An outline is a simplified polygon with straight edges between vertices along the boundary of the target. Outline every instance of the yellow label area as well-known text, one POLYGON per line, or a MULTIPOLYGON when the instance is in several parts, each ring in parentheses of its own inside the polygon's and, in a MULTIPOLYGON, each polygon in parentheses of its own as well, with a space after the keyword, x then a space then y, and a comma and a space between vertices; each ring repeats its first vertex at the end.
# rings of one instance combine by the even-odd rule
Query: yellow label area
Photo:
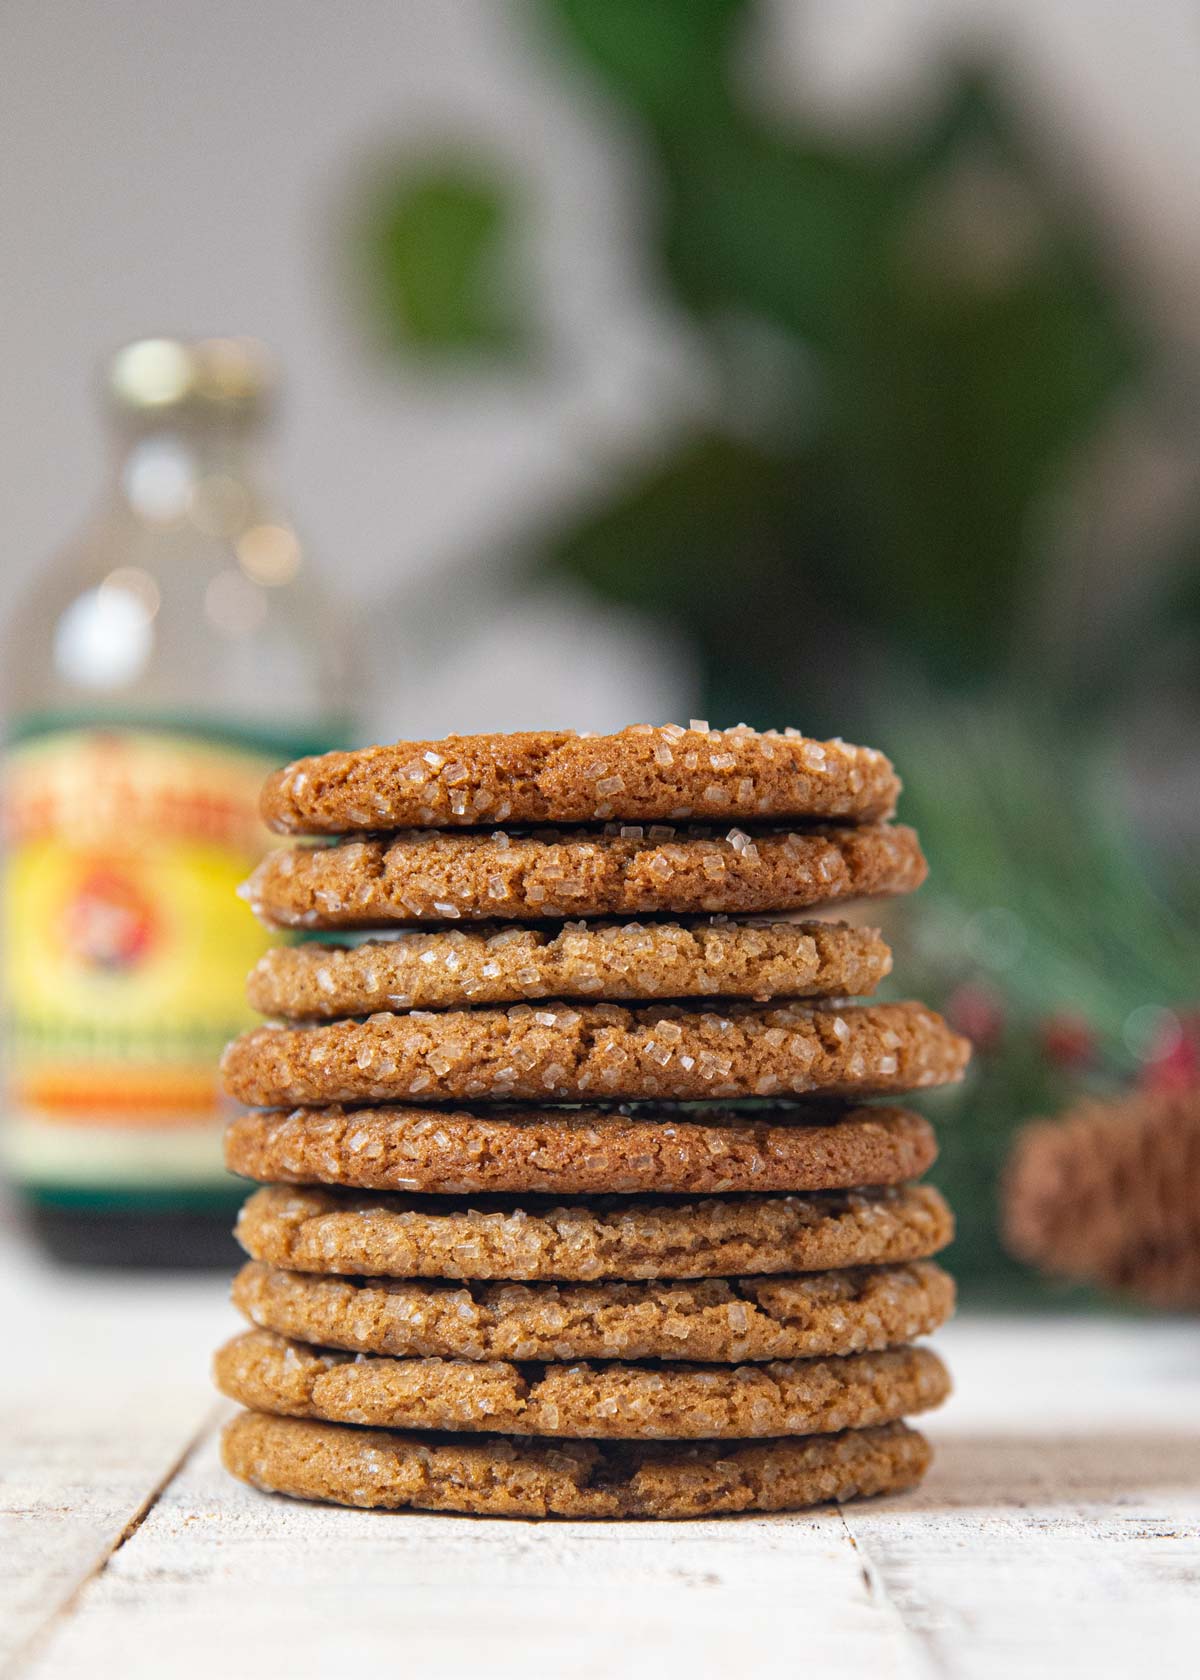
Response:
POLYGON ((245 973, 271 942, 234 891, 271 841, 257 816, 258 789, 273 759, 238 747, 150 731, 72 729, 37 738, 10 751, 5 777, 4 972, 8 1057, 10 1159, 24 1179, 103 1184, 115 1178, 142 1177, 137 1160, 156 1161, 173 1182, 218 1181, 221 1105, 215 1068, 222 1044, 252 1019, 244 1000, 245 973))

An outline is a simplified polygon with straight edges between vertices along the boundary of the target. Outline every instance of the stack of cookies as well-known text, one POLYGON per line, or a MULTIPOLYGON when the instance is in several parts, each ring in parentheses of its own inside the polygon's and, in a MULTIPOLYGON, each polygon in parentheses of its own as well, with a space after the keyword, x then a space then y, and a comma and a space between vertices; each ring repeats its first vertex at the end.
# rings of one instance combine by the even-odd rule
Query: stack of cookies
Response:
POLYGON ((270 925, 336 936, 271 950, 250 977, 251 1001, 271 1020, 230 1045, 223 1068, 229 1093, 249 1106, 227 1133, 229 1168, 262 1183, 243 1209, 237 1234, 250 1256, 233 1296, 253 1327, 218 1353, 217 1383, 245 1407, 224 1435, 227 1468, 262 1489, 351 1504, 526 1516, 667 1517, 788 1508, 911 1486, 926 1469, 928 1446, 902 1419, 941 1402, 949 1381, 935 1353, 912 1344, 950 1314, 953 1284, 931 1258, 951 1238, 951 1215, 935 1189, 915 1182, 936 1155, 927 1121, 882 1099, 960 1078, 968 1046, 919 1003, 858 1003, 890 970, 888 947, 867 928, 794 917, 838 901, 914 890, 926 871, 915 833, 890 823, 899 783, 883 754, 840 742, 696 723, 593 737, 554 732, 408 743, 299 761, 267 783, 264 814, 277 830, 326 840, 270 854, 246 890, 270 925))

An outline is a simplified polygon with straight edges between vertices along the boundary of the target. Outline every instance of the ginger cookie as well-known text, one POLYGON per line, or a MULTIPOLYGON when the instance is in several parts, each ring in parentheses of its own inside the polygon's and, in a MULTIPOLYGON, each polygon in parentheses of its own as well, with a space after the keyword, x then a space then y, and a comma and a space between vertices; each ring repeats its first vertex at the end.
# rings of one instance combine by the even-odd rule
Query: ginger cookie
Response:
POLYGON ((227 1425, 222 1438, 222 1461, 231 1474, 265 1492, 368 1508, 436 1510, 499 1517, 636 1518, 681 1519, 751 1511, 781 1511, 907 1489, 921 1480, 932 1456, 924 1436, 900 1423, 856 1431, 747 1444, 707 1443, 601 1443, 494 1437, 479 1439, 403 1434, 242 1412, 227 1425))
POLYGON ((638 725, 604 737, 557 731, 475 735, 327 753, 291 764, 268 778, 262 797, 262 814, 273 828, 287 833, 332 834, 411 827, 675 819, 688 817, 751 820, 874 820, 892 813, 901 784, 883 753, 841 742, 812 740, 793 730, 759 733, 743 725, 718 731, 697 720, 691 727, 638 725))
POLYGON ((370 1427, 565 1436, 574 1438, 743 1439, 834 1432, 886 1423, 939 1405, 949 1393, 949 1377, 939 1357, 928 1348, 906 1347, 834 1358, 730 1365, 525 1364, 421 1358, 401 1359, 319 1349, 259 1329, 233 1337, 216 1355, 213 1373, 222 1393, 253 1410, 370 1427))
POLYGON ((485 1098, 554 1101, 740 1098, 780 1094, 849 1097, 899 1092, 956 1081, 965 1069, 970 1045, 920 1003, 831 1006, 731 1004, 721 1012, 702 1006, 546 1003, 467 1011, 380 1013, 359 1021, 287 1028, 267 1026, 251 1030, 228 1046, 221 1063, 227 1092, 242 1102, 259 1107, 414 1099, 429 1102, 485 1098))
POLYGON ((920 1176, 937 1158, 933 1130, 922 1116, 897 1108, 859 1108, 824 1124, 808 1109, 769 1109, 750 1115, 710 1109, 649 1111, 631 1115, 593 1110, 440 1111, 421 1108, 338 1108, 249 1112, 231 1122, 225 1138, 225 1163, 232 1172, 264 1182, 341 1184, 352 1188, 449 1194, 540 1192, 573 1196, 616 1192, 670 1194, 825 1190, 900 1183, 920 1176))
POLYGON ((808 830, 676 829, 668 825, 628 825, 608 830, 463 833, 411 830, 393 836, 269 852, 241 890, 260 919, 281 927, 337 929, 458 920, 514 921, 624 916, 778 913, 850 898, 911 893, 925 879, 926 865, 914 830, 903 826, 840 827, 808 830))
POLYGON ((952 1314, 955 1288, 947 1272, 931 1261, 792 1276, 626 1283, 563 1284, 477 1283, 471 1285, 411 1280, 352 1280, 280 1270, 252 1260, 245 1265, 233 1284, 232 1301, 253 1325, 323 1347, 397 1356, 487 1360, 549 1361, 661 1359, 735 1363, 839 1355, 897 1346, 931 1333, 952 1314))
POLYGON ((268 1017, 300 1019, 334 1018, 397 1009, 509 1004, 536 998, 628 1000, 720 996, 758 999, 866 995, 891 971, 891 953, 877 931, 834 923, 762 923, 719 918, 699 923, 568 923, 560 927, 496 927, 402 931, 350 947, 313 944, 274 947, 262 957, 248 979, 251 1006, 268 1017))
POLYGON ((265 1187, 252 1194, 240 1213, 235 1234, 250 1257, 302 1272, 409 1278, 547 1281, 681 1279, 803 1272, 924 1259, 944 1248, 953 1237, 953 1217, 938 1190, 919 1183, 898 1189, 791 1196, 752 1195, 663 1201, 622 1196, 566 1203, 536 1197, 452 1199, 355 1193, 324 1188, 265 1187))

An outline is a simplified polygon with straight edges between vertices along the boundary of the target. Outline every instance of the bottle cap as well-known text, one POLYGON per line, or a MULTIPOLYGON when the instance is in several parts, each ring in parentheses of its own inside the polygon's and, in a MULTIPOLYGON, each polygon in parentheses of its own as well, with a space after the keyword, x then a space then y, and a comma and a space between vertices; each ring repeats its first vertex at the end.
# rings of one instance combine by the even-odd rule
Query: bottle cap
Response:
POLYGON ((129 343, 114 354, 107 367, 105 384, 109 398, 120 411, 145 415, 157 414, 186 407, 246 416, 259 414, 265 407, 274 382, 267 352, 258 341, 247 338, 216 338, 192 340, 173 338, 146 338, 129 343))

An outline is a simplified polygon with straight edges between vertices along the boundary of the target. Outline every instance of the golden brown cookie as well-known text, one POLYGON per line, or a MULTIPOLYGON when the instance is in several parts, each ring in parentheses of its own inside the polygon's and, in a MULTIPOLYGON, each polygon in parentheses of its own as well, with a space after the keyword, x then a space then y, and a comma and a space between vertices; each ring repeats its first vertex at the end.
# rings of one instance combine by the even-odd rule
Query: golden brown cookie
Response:
POLYGON ((922 1116, 897 1108, 858 1108, 832 1120, 803 1109, 770 1109, 751 1115, 709 1109, 646 1111, 631 1115, 594 1110, 441 1111, 424 1108, 343 1108, 248 1112, 231 1122, 225 1137, 225 1162, 230 1171, 264 1182, 341 1184, 352 1188, 454 1194, 535 1192, 576 1196, 615 1192, 679 1194, 824 1190, 899 1183, 920 1176, 937 1157, 933 1130, 922 1116))
POLYGON ((638 725, 609 736, 580 736, 568 730, 452 737, 434 742, 405 742, 302 759, 271 775, 262 794, 262 813, 272 828, 289 833, 328 834, 413 827, 685 818, 764 820, 871 820, 892 814, 900 784, 886 756, 872 749, 806 738, 794 730, 760 733, 743 726, 717 731, 698 721, 691 727, 638 725))
POLYGON ((384 1014, 326 1025, 254 1028, 228 1046, 221 1063, 227 1092, 242 1102, 261 1107, 416 1099, 426 1102, 485 1098, 552 1101, 698 1099, 819 1093, 823 1097, 851 1097, 899 1092, 956 1081, 965 1069, 970 1047, 939 1016, 917 1003, 834 1006, 731 1004, 720 1011, 702 1005, 547 1004, 499 1009, 384 1014))
POLYGON ((222 1440, 222 1461, 233 1475, 265 1492, 368 1508, 441 1510, 485 1516, 679 1519, 751 1511, 780 1511, 906 1489, 922 1479, 932 1455, 924 1437, 900 1422, 871 1429, 755 1443, 596 1443, 493 1436, 480 1439, 403 1434, 242 1412, 227 1425, 222 1440))
POLYGON ((236 1236, 251 1257, 293 1270, 344 1275, 534 1281, 681 1279, 814 1271, 927 1258, 946 1246, 953 1237, 953 1217, 937 1189, 920 1183, 892 1190, 789 1196, 754 1195, 661 1201, 620 1196, 568 1203, 542 1198, 443 1199, 354 1193, 323 1188, 264 1187, 251 1196, 239 1215, 236 1236))
POLYGON ((666 825, 628 826, 610 831, 454 833, 415 830, 335 845, 270 851, 241 890, 257 915, 276 926, 333 929, 461 919, 520 921, 641 915, 753 914, 794 910, 849 898, 910 893, 922 883, 927 868, 913 829, 884 825, 806 830, 676 829, 666 825))
POLYGON ((866 995, 891 971, 891 953, 877 931, 838 923, 767 923, 716 918, 698 923, 570 923, 557 927, 491 927, 404 931, 349 947, 310 943, 274 947, 263 956, 249 977, 248 994, 252 1007, 269 1017, 307 1019, 362 1015, 381 1010, 507 1004, 535 998, 630 1000, 720 996, 758 999, 866 995))
POLYGON ((545 1361, 664 1359, 735 1363, 848 1354, 900 1345, 932 1332, 950 1316, 954 1302, 954 1281, 933 1261, 790 1276, 631 1283, 565 1284, 476 1283, 471 1285, 392 1279, 351 1280, 276 1269, 252 1260, 240 1272, 231 1291, 234 1304, 257 1327, 312 1344, 356 1352, 455 1359, 545 1361))
POLYGON ((904 1347, 837 1358, 730 1365, 524 1364, 420 1358, 400 1359, 320 1349, 258 1329, 237 1335, 216 1353, 214 1377, 222 1393, 253 1410, 374 1427, 543 1435, 598 1439, 743 1439, 831 1432, 889 1422, 939 1405, 949 1393, 949 1377, 939 1357, 928 1348, 904 1347))

